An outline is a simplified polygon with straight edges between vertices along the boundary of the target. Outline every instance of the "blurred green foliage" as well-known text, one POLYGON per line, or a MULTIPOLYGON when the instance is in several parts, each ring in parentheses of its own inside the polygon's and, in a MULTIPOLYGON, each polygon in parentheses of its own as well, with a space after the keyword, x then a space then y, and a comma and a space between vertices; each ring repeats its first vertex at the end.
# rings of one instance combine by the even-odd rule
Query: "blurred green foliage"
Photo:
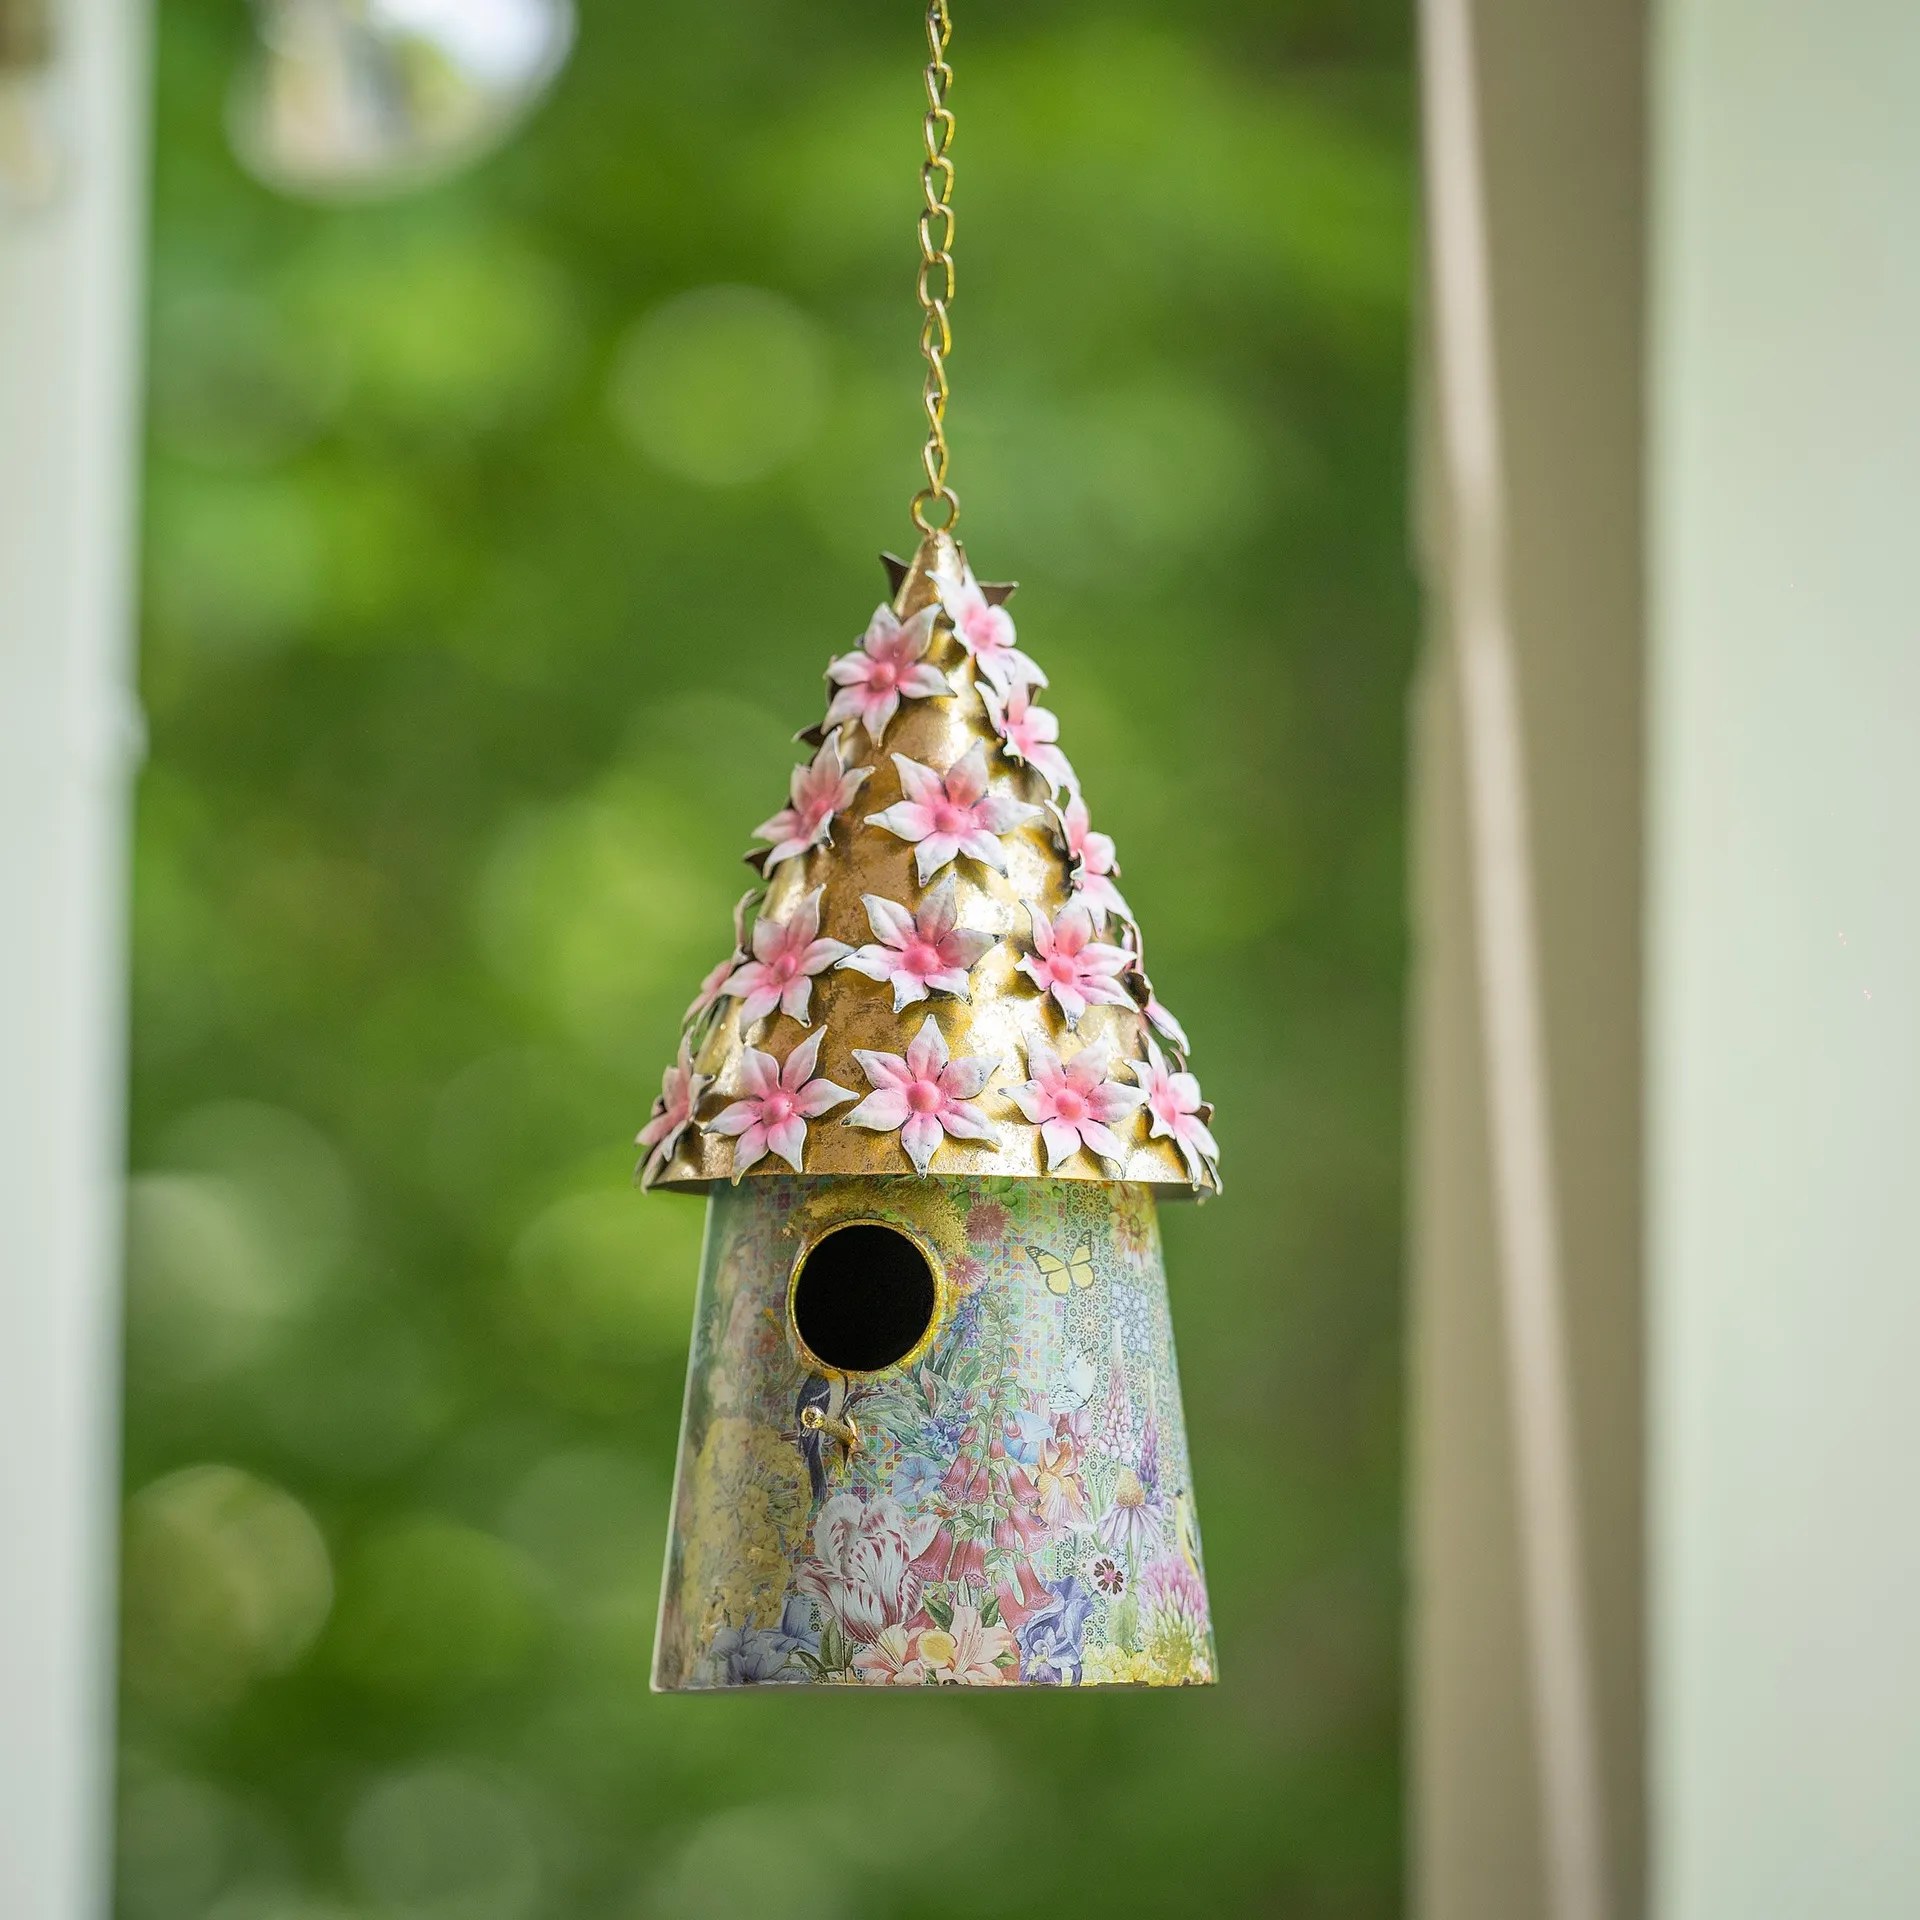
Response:
POLYGON ((630 1191, 631 1149, 692 986, 723 949, 748 828, 776 807, 827 656, 851 643, 882 588, 874 550, 905 542, 919 418, 911 276, 921 27, 913 4, 587 6, 574 66, 525 137, 475 174, 405 202, 323 212, 275 200, 236 171, 221 114, 248 20, 237 0, 165 0, 160 52, 143 678, 153 740, 139 818, 119 1911, 130 1920, 647 1920, 651 1916, 1388 1915, 1400 1907, 1399 1190, 1403 692, 1413 617, 1402 526, 1410 164, 1403 18, 1361 0, 1033 0, 959 5, 955 475, 982 575, 1023 577, 1021 636, 1052 672, 1055 707, 1220 1115, 1229 1197, 1165 1222, 1225 1683, 1203 1696, 653 1699, 645 1683, 699 1232, 698 1204, 630 1191))

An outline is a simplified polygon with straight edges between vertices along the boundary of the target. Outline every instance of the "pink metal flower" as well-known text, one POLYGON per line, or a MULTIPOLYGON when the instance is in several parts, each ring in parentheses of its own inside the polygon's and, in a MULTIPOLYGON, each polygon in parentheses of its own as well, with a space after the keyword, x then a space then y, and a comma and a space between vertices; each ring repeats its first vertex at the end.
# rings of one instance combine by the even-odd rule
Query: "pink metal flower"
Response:
POLYGON ((1150 1136, 1172 1138, 1181 1152, 1191 1179, 1198 1184, 1205 1183, 1208 1169, 1217 1163, 1219 1148, 1206 1122, 1212 1111, 1203 1100, 1197 1078, 1190 1072, 1172 1070, 1153 1037, 1146 1037, 1147 1060, 1130 1062, 1132 1074, 1144 1092, 1146 1110, 1150 1117, 1150 1136))
POLYGON ((1191 1046, 1182 1024, 1157 998, 1149 988, 1144 1010, 1152 1026, 1178 1049, 1183 1056, 1191 1053, 1191 1046))
POLYGON ((769 873, 779 863, 830 841, 834 819, 852 803, 853 799, 873 770, 869 767, 848 767, 843 760, 837 733, 828 736, 809 765, 793 768, 790 784, 790 805, 755 829, 755 837, 774 843, 761 862, 762 871, 769 873))
POLYGON ((1079 781, 1070 763, 1058 746, 1059 724, 1055 714, 1033 703, 1031 686, 1020 682, 1003 699, 990 685, 980 688, 981 699, 996 732, 1010 756, 1039 772, 1053 787, 1077 791, 1079 781))
POLYGON ((828 725, 857 720, 876 745, 904 699, 924 698, 952 691, 944 675, 924 658, 931 644, 936 608, 930 605, 902 624, 887 605, 878 606, 857 651, 833 660, 826 673, 837 689, 826 715, 828 725))
POLYGON ((746 917, 748 910, 764 896, 764 888, 752 888, 742 895, 735 907, 733 917, 735 940, 730 955, 713 968, 703 980, 699 991, 683 1016, 683 1032, 689 1031, 724 997, 728 980, 736 969, 749 958, 746 943, 746 917))
POLYGON ((1121 1166, 1129 1156, 1129 1148, 1111 1129, 1129 1119, 1147 1097, 1141 1089, 1119 1085, 1111 1080, 1112 1046, 1104 1040, 1088 1045, 1063 1064, 1046 1039, 1036 1035, 1026 1045, 1030 1080, 1006 1092, 1027 1119, 1039 1127, 1047 1156, 1047 1170, 1051 1173, 1083 1146, 1121 1166))
POLYGON ((1130 922, 1134 915, 1113 882, 1119 871, 1112 837, 1092 830, 1086 802, 1076 793, 1064 811, 1055 809, 1067 845, 1072 871, 1073 898, 1088 908, 1098 926, 1110 912, 1130 922))
POLYGON ((737 968, 725 984, 725 991, 743 1000, 740 1017, 743 1027, 750 1026, 778 1007, 803 1025, 809 1024, 813 977, 853 950, 847 943, 818 935, 822 889, 817 887, 796 901, 783 922, 761 917, 753 927, 751 941, 753 957, 737 968))
POLYGON ((998 1131, 971 1102, 984 1088, 1000 1062, 989 1056, 952 1057, 936 1020, 929 1015, 904 1056, 859 1049, 853 1054, 874 1090, 846 1118, 846 1123, 882 1132, 897 1130, 916 1171, 923 1176, 943 1136, 998 1144, 998 1131))
POLYGON ((1004 695, 1021 683, 1047 685, 1047 677, 1034 661, 1017 648, 1014 622, 1004 608, 989 603, 969 566, 954 566, 950 556, 936 572, 935 583, 944 609, 964 650, 972 657, 978 673, 1004 695))
POLYGON ((968 971, 995 943, 995 935, 958 926, 955 879, 951 873, 925 898, 915 914, 893 902, 869 894, 862 897, 876 941, 848 954, 838 965, 893 987, 896 1012, 938 990, 964 999, 969 996, 968 971))
POLYGON ((1051 996, 1070 1025, 1075 1025, 1089 1004, 1131 1005, 1130 997, 1120 979, 1132 958, 1123 948, 1095 941, 1093 916, 1085 906, 1070 902, 1052 922, 1035 902, 1027 903, 1036 951, 1019 962, 1018 967, 1043 993, 1051 996))
POLYGON ((1132 971, 1125 977, 1132 995, 1154 1029, 1171 1044, 1183 1062, 1191 1052, 1190 1042, 1180 1022, 1159 1000, 1144 965, 1144 940, 1137 923, 1129 919, 1122 933, 1132 951, 1132 971))
POLYGON ((998 836, 1041 817, 1041 808, 989 792, 984 741, 978 741, 943 776, 899 754, 892 755, 906 798, 867 819, 915 845, 916 870, 922 886, 960 853, 1004 874, 1007 862, 998 836))
POLYGON ((737 1137, 733 1157, 734 1181, 771 1151, 800 1173, 808 1121, 857 1096, 852 1091, 813 1074, 825 1029, 820 1029, 794 1047, 783 1065, 754 1047, 743 1050, 740 1073, 744 1095, 705 1124, 710 1132, 737 1137))
POLYGON ((675 1063, 666 1068, 660 1093, 653 1106, 651 1117, 638 1135, 636 1144, 648 1150, 641 1171, 642 1187, 650 1186, 671 1158, 711 1079, 694 1071, 688 1039, 682 1038, 675 1063))

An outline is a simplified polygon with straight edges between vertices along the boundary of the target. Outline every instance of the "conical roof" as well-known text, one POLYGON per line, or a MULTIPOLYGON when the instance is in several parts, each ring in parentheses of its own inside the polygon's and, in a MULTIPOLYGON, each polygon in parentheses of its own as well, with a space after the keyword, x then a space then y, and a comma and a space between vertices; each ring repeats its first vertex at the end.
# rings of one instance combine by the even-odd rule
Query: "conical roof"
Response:
POLYGON ((1219 1190, 1215 1148, 1181 1028, 1152 995, 1138 927, 1115 883, 1112 841, 1094 831, 1052 715, 1040 705, 1046 676, 1020 649, 1004 602, 1012 588, 977 584, 958 543, 940 531, 927 536, 910 564, 887 560, 895 591, 855 650, 830 664, 827 719, 800 736, 816 753, 794 772, 789 806, 756 831, 766 845, 747 858, 763 878, 736 911, 735 946, 688 1010, 679 1054, 642 1136, 644 1184, 699 1190, 712 1180, 777 1174, 987 1176, 1138 1182, 1203 1194, 1219 1190))

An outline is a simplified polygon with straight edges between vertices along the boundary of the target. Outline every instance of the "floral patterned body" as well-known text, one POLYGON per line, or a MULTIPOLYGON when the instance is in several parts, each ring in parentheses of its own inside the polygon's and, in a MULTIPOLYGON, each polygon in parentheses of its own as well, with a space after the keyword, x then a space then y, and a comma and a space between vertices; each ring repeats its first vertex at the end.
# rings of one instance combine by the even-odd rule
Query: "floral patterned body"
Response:
POLYGON ((795 1178, 783 1174, 712 1190, 654 1669, 656 1689, 699 1690, 758 1684, 879 1686, 1166 1685, 1211 1682, 1216 1668, 1152 1188, 1145 1185, 1006 1178, 795 1178), (848 1382, 857 1447, 833 1446, 825 1495, 815 1499, 799 1443, 795 1406, 811 1375, 788 1326, 787 1284, 799 1246, 836 1220, 897 1223, 932 1250, 941 1299, 927 1342, 904 1363, 848 1382))

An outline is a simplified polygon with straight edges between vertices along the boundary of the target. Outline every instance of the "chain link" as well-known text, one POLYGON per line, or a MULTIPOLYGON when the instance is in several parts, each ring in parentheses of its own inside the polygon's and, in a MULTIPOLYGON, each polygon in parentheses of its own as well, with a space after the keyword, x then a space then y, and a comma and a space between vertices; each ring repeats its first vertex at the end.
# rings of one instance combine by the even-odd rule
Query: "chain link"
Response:
POLYGON ((920 345, 926 368, 922 399, 929 429, 922 455, 926 484, 911 501, 911 517, 923 533, 954 526, 961 504, 946 481, 948 454, 944 423, 949 391, 945 362, 952 345, 948 309, 954 295, 954 215, 950 200, 955 172, 949 152, 956 121, 945 100, 953 76, 945 56, 951 29, 947 0, 928 0, 926 30, 930 56, 925 75, 928 109, 923 122, 925 158, 921 169, 924 205, 917 224, 921 254, 915 289, 923 314, 920 345), (943 517, 931 517, 937 506, 943 517))

